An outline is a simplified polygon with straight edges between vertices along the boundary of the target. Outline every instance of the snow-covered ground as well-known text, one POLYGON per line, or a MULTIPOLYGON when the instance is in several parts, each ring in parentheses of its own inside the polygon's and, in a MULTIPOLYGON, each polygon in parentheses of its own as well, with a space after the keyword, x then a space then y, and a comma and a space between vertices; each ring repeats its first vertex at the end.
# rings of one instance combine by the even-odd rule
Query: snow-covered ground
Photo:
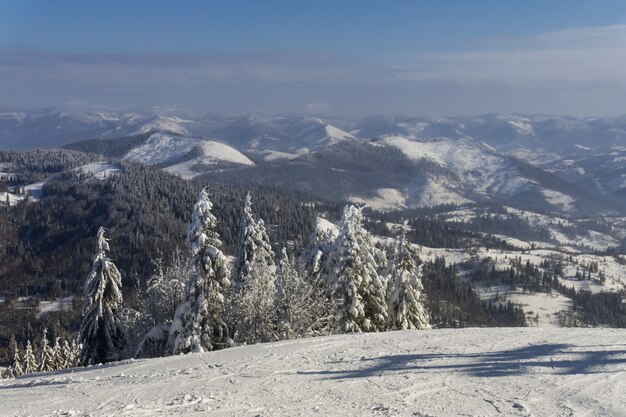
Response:
POLYGON ((610 329, 473 328, 342 335, 233 348, 221 351, 149 360, 128 361, 113 365, 63 371, 50 374, 33 374, 16 379, 0 381, 0 400, 3 415, 12 416, 183 416, 197 415, 230 416, 572 416, 624 416, 626 408, 626 330, 610 329))
MULTIPOLYGON (((533 181, 523 177, 510 161, 503 157, 493 153, 486 147, 469 139, 452 140, 448 138, 426 141, 416 141, 397 136, 380 138, 379 142, 396 147, 408 157, 415 160, 426 159, 431 161, 455 174, 459 180, 455 182, 455 186, 471 189, 473 193, 485 196, 489 195, 512 196, 527 188, 533 181)), ((421 205, 427 205, 442 204, 440 200, 454 190, 441 184, 442 179, 437 179, 436 183, 441 189, 434 188, 433 184, 429 184, 430 194, 444 196, 436 198, 434 202, 421 202, 421 205)), ((468 200, 451 202, 463 204, 468 200)))
POLYGON ((112 175, 119 175, 121 170, 120 166, 104 161, 96 162, 84 165, 75 169, 77 171, 81 171, 84 173, 93 175, 96 179, 104 179, 109 177, 112 175))
POLYGON ((406 197, 400 190, 391 188, 382 188, 377 190, 378 197, 366 198, 356 196, 347 198, 348 200, 354 203, 365 205, 373 209, 382 211, 387 210, 392 210, 400 208, 406 208, 406 197))
POLYGON ((38 319, 40 319, 44 316, 50 313, 60 311, 68 311, 72 309, 73 296, 52 300, 44 301, 40 301, 38 306, 39 312, 37 315, 38 319))
POLYGON ((5 192, 0 192, 0 204, 4 204, 8 201, 10 206, 12 206, 16 204, 24 198, 23 196, 5 192))
POLYGON ((125 159, 150 165, 163 163, 169 160, 183 156, 190 152, 198 144, 197 140, 182 136, 175 136, 165 133, 155 133, 142 145, 131 150, 123 157, 125 159))
POLYGON ((171 173, 179 174, 182 178, 189 179, 202 173, 193 169, 197 165, 213 165, 222 162, 245 165, 251 166, 255 164, 248 157, 234 148, 222 143, 214 141, 203 140, 196 142, 202 155, 187 161, 167 167, 165 170, 171 173))

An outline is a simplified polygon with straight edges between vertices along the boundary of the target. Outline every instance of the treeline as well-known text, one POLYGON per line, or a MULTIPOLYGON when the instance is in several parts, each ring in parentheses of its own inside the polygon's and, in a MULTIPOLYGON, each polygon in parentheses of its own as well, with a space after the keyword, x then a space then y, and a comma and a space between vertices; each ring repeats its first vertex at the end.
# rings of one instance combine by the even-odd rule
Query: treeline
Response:
POLYGON ((98 156, 94 154, 60 149, 48 148, 42 148, 29 151, 7 150, 0 150, 0 164, 5 164, 8 171, 18 173, 17 180, 10 182, 10 185, 22 185, 43 180, 49 177, 51 174, 60 173, 98 160, 98 156))
MULTIPOLYGON (((44 297, 57 297, 75 294, 89 269, 89 250, 98 227, 105 226, 114 244, 113 254, 125 278, 127 288, 131 288, 131 277, 148 277, 152 271, 151 259, 170 256, 184 241, 185 228, 195 196, 202 185, 138 164, 122 162, 122 174, 103 181, 69 181, 51 180, 44 185, 45 199, 40 203, 24 202, 10 209, 4 207, 0 212, 0 227, 4 237, 0 251, 0 293, 10 297, 37 295, 44 297)), ((276 246, 301 247, 311 233, 315 224, 318 207, 314 204, 305 204, 306 198, 300 195, 269 187, 255 188, 256 209, 267 221, 268 232, 276 246)), ((240 202, 248 191, 243 187, 215 185, 209 187, 215 206, 215 212, 222 220, 218 226, 227 252, 232 254, 241 212, 240 202)))
POLYGON ((495 327, 514 326, 526 326, 524 311, 518 306, 510 302, 503 305, 487 301, 482 301, 474 289, 470 284, 461 282, 456 266, 452 264, 446 264, 445 258, 439 257, 434 260, 426 262, 423 267, 423 277, 426 295, 428 293, 427 305, 431 313, 433 323, 438 327, 458 327, 481 326, 495 327))

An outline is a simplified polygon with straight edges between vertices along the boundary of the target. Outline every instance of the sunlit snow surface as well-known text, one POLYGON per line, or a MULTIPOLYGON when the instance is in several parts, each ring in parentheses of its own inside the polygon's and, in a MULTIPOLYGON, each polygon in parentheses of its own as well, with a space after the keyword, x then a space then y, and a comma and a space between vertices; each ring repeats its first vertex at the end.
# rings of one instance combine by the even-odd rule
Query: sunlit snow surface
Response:
POLYGON ((482 328, 342 335, 233 348, 221 351, 149 360, 128 361, 119 364, 58 372, 48 375, 38 374, 0 382, 0 400, 3 415, 66 416, 188 416, 192 415, 233 416, 564 416, 624 416, 626 403, 626 330, 598 329, 482 328))

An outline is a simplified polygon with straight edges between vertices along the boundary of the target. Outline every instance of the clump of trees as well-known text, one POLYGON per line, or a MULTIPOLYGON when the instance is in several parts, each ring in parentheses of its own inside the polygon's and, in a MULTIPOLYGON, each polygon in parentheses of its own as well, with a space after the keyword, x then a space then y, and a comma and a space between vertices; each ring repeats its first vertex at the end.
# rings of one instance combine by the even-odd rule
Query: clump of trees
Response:
POLYGON ((405 226, 393 245, 378 244, 364 227, 365 219, 362 208, 349 205, 344 208, 339 230, 316 230, 300 255, 283 247, 278 256, 274 252, 264 221, 254 213, 251 194, 245 195, 232 271, 223 251, 218 219, 213 213, 214 207, 207 188, 199 192, 187 230, 188 257, 177 251, 170 266, 164 268, 160 261, 156 262, 156 270, 144 289, 136 292, 135 309, 123 306, 121 274, 108 254, 110 247, 103 228, 98 229, 91 269, 84 284, 84 303, 78 339, 68 342, 57 339, 51 347, 44 332, 37 356, 29 342, 22 354, 16 346, 13 350, 15 359, 9 374, 15 376, 34 371, 45 371, 118 360, 127 357, 153 357, 221 349, 231 346, 346 332, 376 332, 401 329, 429 329, 431 324, 430 304, 425 295, 433 283, 423 282, 423 265, 408 239, 405 226))
POLYGON ((70 341, 56 337, 52 344, 48 337, 46 328, 44 328, 38 344, 38 348, 28 339, 24 348, 20 348, 13 337, 10 342, 10 349, 13 355, 13 360, 7 371, 7 376, 13 378, 21 376, 25 374, 36 372, 45 372, 69 368, 81 365, 80 356, 82 346, 77 343, 75 338, 70 341))

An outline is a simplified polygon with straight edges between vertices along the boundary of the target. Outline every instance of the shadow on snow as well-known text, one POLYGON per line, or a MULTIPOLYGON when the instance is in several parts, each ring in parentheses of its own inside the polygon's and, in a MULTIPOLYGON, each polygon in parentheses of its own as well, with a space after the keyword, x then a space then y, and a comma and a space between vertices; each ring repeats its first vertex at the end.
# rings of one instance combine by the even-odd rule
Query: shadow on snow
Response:
MULTIPOLYGON (((414 372, 420 373, 439 372, 460 372, 476 377, 501 377, 527 374, 533 371, 565 375, 622 372, 626 371, 626 366, 616 370, 616 365, 626 365, 626 350, 600 350, 593 346, 589 346, 589 350, 580 351, 570 350, 574 346, 566 344, 530 344, 525 347, 488 353, 464 354, 418 354, 392 355, 369 358, 363 358, 358 361, 358 369, 318 371, 304 371, 300 374, 321 375, 333 379, 365 378, 399 372, 403 373, 414 372)), ((344 362, 349 364, 354 362, 344 362)))

